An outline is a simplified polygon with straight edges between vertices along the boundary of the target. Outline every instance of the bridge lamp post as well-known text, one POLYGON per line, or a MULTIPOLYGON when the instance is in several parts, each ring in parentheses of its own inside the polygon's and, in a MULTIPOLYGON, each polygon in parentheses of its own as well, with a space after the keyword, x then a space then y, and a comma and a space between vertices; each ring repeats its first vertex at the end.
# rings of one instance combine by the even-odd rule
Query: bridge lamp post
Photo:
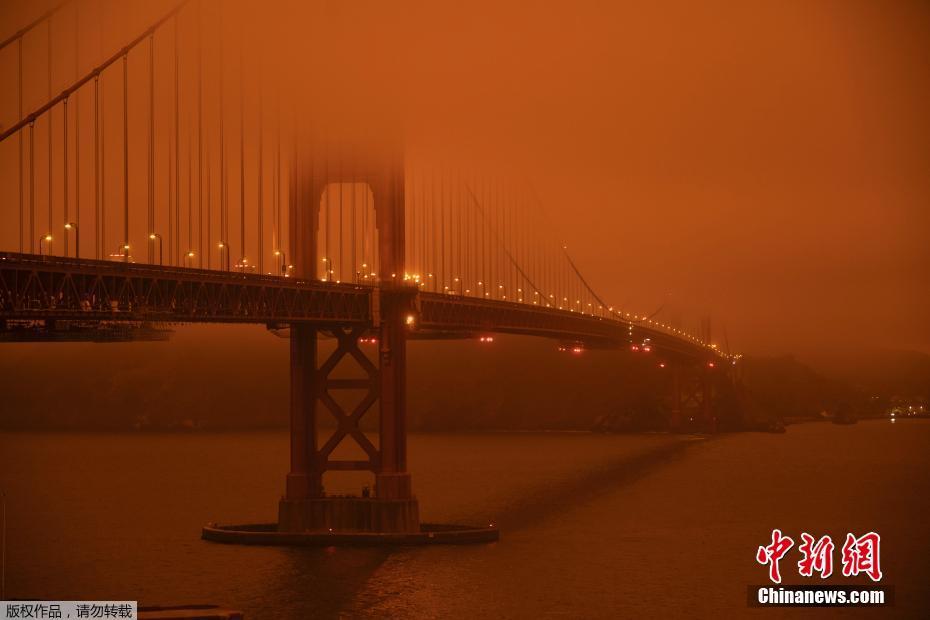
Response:
POLYGON ((334 277, 334 273, 335 269, 333 261, 331 259, 324 257, 321 262, 325 263, 324 268, 326 275, 325 281, 331 282, 334 277))
POLYGON ((73 222, 67 222, 64 226, 65 231, 73 231, 75 236, 75 258, 80 258, 79 245, 80 238, 79 235, 78 226, 73 222))
POLYGON ((186 252, 185 259, 185 266, 189 267, 193 266, 188 263, 192 263, 192 259, 195 257, 195 253, 193 250, 189 250, 187 254, 186 252))
POLYGON ((53 238, 51 234, 50 233, 40 236, 38 248, 39 248, 39 253, 40 257, 43 254, 42 249, 42 242, 46 240, 47 244, 48 254, 51 255, 51 243, 53 238))
POLYGON ((224 260, 225 270, 228 271, 230 270, 229 257, 229 249, 228 244, 224 241, 218 242, 218 247, 222 256, 224 260))
POLYGON ((502 296, 505 297, 504 292, 504 286, 499 284, 498 289, 498 299, 502 299, 502 296))
POLYGON ((163 243, 161 235, 157 233, 150 233, 149 236, 150 241, 158 241, 158 264, 161 266, 163 263, 163 243))
POLYGON ((130 245, 125 242, 118 246, 117 250, 115 255, 122 256, 124 262, 129 262, 129 255, 130 245))
POLYGON ((274 256, 280 258, 280 275, 285 276, 287 275, 287 266, 285 254, 279 250, 275 250, 273 253, 274 256))

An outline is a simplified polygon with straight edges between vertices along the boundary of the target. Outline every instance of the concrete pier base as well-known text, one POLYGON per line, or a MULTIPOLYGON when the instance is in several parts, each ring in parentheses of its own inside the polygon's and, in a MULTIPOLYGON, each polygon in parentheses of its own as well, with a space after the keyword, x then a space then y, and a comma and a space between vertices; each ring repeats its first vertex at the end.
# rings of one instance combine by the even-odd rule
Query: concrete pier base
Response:
POLYGON ((432 524, 424 523, 417 532, 280 532, 276 523, 261 524, 221 525, 209 524, 202 529, 202 538, 208 541, 225 544, 322 547, 339 546, 394 546, 448 544, 482 544, 498 542, 500 533, 493 525, 481 526, 432 524))
POLYGON ((418 502, 415 498, 397 499, 338 497, 330 498, 294 499, 282 498, 279 503, 278 531, 294 533, 301 532, 364 532, 403 533, 420 532, 418 502))

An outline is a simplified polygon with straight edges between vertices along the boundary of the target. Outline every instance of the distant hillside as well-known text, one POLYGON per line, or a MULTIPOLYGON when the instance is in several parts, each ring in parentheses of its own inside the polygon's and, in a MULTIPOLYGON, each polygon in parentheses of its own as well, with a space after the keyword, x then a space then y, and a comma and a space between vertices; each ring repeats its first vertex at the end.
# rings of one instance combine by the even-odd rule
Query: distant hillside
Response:
POLYGON ((865 392, 882 397, 900 396, 905 397, 930 397, 930 354, 909 350, 871 349, 839 357, 822 356, 811 361, 819 368, 823 368, 825 374, 848 383, 865 392))
MULTIPOLYGON (((0 429, 128 429, 139 423, 162 429, 191 425, 214 429, 286 427, 288 423, 288 342, 254 326, 181 327, 169 342, 109 344, 0 344, 0 429)), ((648 417, 658 412, 666 374, 652 361, 614 351, 585 350, 580 356, 558 351, 555 341, 501 336, 489 345, 473 340, 411 343, 409 351, 409 427, 418 430, 557 429, 589 430, 596 419, 612 413, 634 411, 648 417)), ((839 379, 826 378, 793 358, 746 358, 744 379, 755 417, 805 417, 861 394, 839 379)), ((341 395, 345 407, 350 409, 362 395, 350 393, 341 395)), ((329 413, 321 409, 321 420, 331 422, 329 413)), ((333 347, 330 340, 320 346, 324 352, 333 347)), ((377 420, 373 414, 365 419, 369 427, 377 420)))
POLYGON ((823 410, 832 411, 839 403, 859 401, 864 397, 849 385, 841 381, 827 378, 791 356, 756 358, 750 357, 745 359, 743 375, 747 390, 755 404, 768 415, 779 417, 810 418, 818 417, 823 410))

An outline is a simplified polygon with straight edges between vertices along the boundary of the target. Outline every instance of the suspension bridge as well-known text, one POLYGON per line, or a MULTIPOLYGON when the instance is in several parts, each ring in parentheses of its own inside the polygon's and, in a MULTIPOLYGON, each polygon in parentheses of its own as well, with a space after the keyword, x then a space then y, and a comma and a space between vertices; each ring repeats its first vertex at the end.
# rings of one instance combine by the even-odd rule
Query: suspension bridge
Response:
POLYGON ((290 331, 291 460, 276 527, 279 532, 334 531, 420 532, 421 523, 406 460, 406 348, 408 339, 474 338, 489 342, 499 333, 549 338, 568 356, 596 348, 627 351, 668 372, 671 426, 714 431, 720 382, 732 382, 738 358, 711 345, 707 325, 691 331, 648 314, 608 303, 589 285, 543 214, 542 203, 528 184, 408 144, 400 131, 352 130, 304 112, 313 106, 268 70, 269 59, 232 35, 243 23, 225 15, 223 2, 188 0, 172 8, 123 43, 106 50, 102 30, 107 19, 88 2, 69 0, 56 5, 1 42, 0 54, 14 71, 3 78, 16 98, 16 116, 0 134, 5 185, 0 230, 0 332, 15 340, 45 339, 54 332, 92 333, 99 325, 177 323, 253 323, 290 331), (327 497, 323 473, 348 470, 374 473, 374 495, 365 499, 327 497), (361 429, 360 420, 378 404, 378 446, 361 429), (334 457, 338 444, 353 441, 365 456, 349 460, 334 457), (336 349, 320 360, 319 337, 335 338, 336 349), (344 378, 333 370, 351 359, 357 378, 344 378), (353 407, 344 406, 341 391, 361 396, 353 407), (336 425, 330 436, 321 435, 321 417, 336 425))

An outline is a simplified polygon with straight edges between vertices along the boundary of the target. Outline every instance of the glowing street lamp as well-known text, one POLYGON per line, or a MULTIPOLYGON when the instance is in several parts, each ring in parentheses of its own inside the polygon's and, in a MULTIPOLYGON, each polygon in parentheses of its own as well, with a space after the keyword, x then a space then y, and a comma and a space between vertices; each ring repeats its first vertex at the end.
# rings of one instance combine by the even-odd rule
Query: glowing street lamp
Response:
POLYGON ((158 264, 161 265, 163 264, 163 243, 161 235, 157 233, 151 232, 149 236, 150 241, 158 241, 158 264))
POLYGON ((52 234, 48 233, 39 238, 39 255, 43 255, 42 246, 43 241, 47 242, 47 246, 49 255, 51 254, 51 243, 53 239, 52 234))
POLYGON ((77 225, 72 222, 67 222, 64 226, 66 231, 73 231, 75 236, 75 259, 80 257, 79 247, 79 243, 80 239, 77 225))
POLYGON ((280 275, 285 276, 287 275, 287 266, 286 260, 285 253, 279 250, 274 250, 273 254, 275 257, 279 257, 280 261, 280 275))
POLYGON ((218 245, 221 255, 224 259, 225 270, 228 271, 230 270, 230 253, 228 244, 224 241, 219 241, 218 245))
POLYGON ((195 256, 195 252, 192 250, 190 250, 186 253, 185 258, 185 266, 191 266, 187 264, 193 262, 192 260, 195 256))
POLYGON ((321 262, 325 263, 324 269, 326 276, 323 281, 332 281, 334 278, 334 270, 335 272, 334 262, 330 259, 326 257, 323 257, 321 262))

